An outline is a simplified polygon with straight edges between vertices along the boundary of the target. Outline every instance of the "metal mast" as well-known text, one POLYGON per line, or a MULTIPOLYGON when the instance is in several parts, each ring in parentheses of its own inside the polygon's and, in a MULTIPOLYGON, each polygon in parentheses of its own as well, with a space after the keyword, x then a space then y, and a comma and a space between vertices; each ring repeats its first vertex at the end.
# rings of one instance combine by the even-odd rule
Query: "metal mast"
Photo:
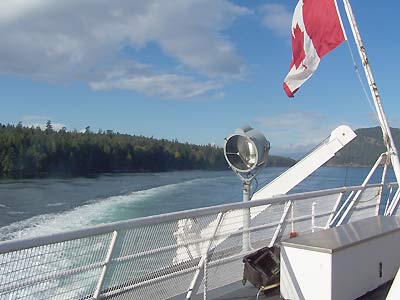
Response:
MULTIPOLYGON (((382 131, 383 135, 384 142, 388 151, 397 181, 400 186, 400 164, 396 147, 386 118, 380 98, 377 86, 374 80, 368 58, 366 54, 365 48, 362 41, 352 9, 348 0, 343 0, 344 5, 346 12, 352 31, 358 50, 360 56, 371 93, 382 131)), ((400 187, 396 193, 393 199, 393 204, 396 206, 399 200, 400 192, 400 187)))

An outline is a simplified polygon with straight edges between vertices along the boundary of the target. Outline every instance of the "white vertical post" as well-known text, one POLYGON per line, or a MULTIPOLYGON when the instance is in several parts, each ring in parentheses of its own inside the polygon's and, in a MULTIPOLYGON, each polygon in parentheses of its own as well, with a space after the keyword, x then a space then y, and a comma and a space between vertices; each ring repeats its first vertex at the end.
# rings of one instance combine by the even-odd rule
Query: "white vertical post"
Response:
POLYGON ((294 233, 294 212, 295 202, 292 202, 291 209, 291 233, 294 233))
POLYGON ((389 205, 387 215, 392 216, 395 211, 396 207, 397 207, 400 196, 400 185, 399 187, 395 193, 392 200, 389 205))
POLYGON ((203 293, 203 300, 207 300, 208 282, 208 254, 205 255, 204 272, 204 281, 203 288, 204 286, 203 293))
POLYGON ((388 211, 390 204, 391 200, 391 196, 393 192, 393 186, 391 186, 389 190, 389 195, 388 195, 385 207, 385 211, 384 214, 385 216, 388 215, 388 211))
POLYGON ((316 204, 315 200, 312 204, 311 211, 311 231, 314 232, 315 230, 315 210, 316 204))
POLYGON ((382 174, 382 178, 381 181, 382 187, 380 189, 380 194, 377 200, 377 203, 375 215, 379 215, 379 211, 382 201, 383 192, 385 183, 387 170, 388 164, 387 158, 385 156, 385 162, 382 174))
POLYGON ((340 206, 339 210, 336 212, 334 217, 330 223, 330 226, 333 226, 337 221, 342 214, 342 213, 348 205, 353 197, 353 196, 355 193, 355 191, 351 191, 349 195, 348 195, 346 199, 340 206))
MULTIPOLYGON (((248 209, 243 209, 243 242, 242 249, 244 252, 250 250, 250 234, 249 230, 250 224, 250 208, 246 208, 248 209)), ((250 181, 246 180, 243 183, 243 202, 247 202, 250 201, 250 181)))
POLYGON ((335 213, 336 213, 342 199, 344 194, 344 192, 340 193, 336 202, 333 210, 325 226, 325 228, 328 228, 332 226, 333 225, 333 221, 335 217, 335 213))
POLYGON ((286 220, 288 216, 289 211, 290 207, 291 209, 292 203, 291 201, 287 201, 285 204, 284 210, 279 223, 270 242, 269 247, 269 248, 273 247, 280 234, 284 229, 286 226, 286 220))
POLYGON ((117 231, 113 231, 113 233, 108 250, 106 256, 106 257, 103 268, 96 286, 95 292, 93 296, 93 299, 99 299, 100 294, 105 277, 107 270, 109 264, 111 260, 113 251, 115 246, 116 238, 117 240, 118 233, 117 231))

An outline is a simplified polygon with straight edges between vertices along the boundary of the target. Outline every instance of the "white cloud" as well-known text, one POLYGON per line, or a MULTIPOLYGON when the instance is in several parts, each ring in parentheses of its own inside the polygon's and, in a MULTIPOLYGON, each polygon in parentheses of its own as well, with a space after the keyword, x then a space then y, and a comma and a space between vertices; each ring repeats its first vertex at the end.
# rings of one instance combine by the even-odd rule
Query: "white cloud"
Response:
POLYGON ((39 9, 43 6, 45 6, 47 1, 43 0, 32 0, 28 1, 22 0, 9 0, 7 1, 0 2, 0 21, 4 22, 7 21, 11 21, 17 19, 21 17, 26 13, 39 9))
POLYGON ((263 131, 271 143, 271 149, 273 153, 278 154, 305 153, 308 152, 330 135, 332 130, 342 124, 330 121, 327 116, 325 116, 319 113, 311 112, 292 111, 281 114, 282 115, 266 116, 260 117, 255 120, 259 125, 265 128, 263 131))
POLYGON ((286 6, 279 4, 273 4, 272 3, 261 6, 260 10, 263 15, 262 24, 273 31, 278 35, 285 37, 290 36, 291 30, 292 16, 292 12, 288 10, 286 6))
POLYGON ((103 79, 92 81, 90 82, 90 86, 95 90, 101 90, 122 89, 138 91, 148 95, 154 95, 161 96, 165 98, 186 99, 201 96, 221 87, 221 85, 216 81, 197 81, 188 76, 174 74, 172 73, 156 73, 150 68, 143 65, 133 65, 129 68, 115 68, 106 74, 103 79))
POLYGON ((17 75, 41 80, 66 82, 76 80, 91 82, 91 86, 97 87, 106 85, 111 88, 128 88, 147 93, 160 95, 167 91, 166 97, 184 98, 204 94, 217 86, 214 81, 224 82, 230 79, 241 77, 244 71, 244 64, 234 45, 224 33, 238 17, 250 13, 247 9, 234 4, 226 0, 149 0, 145 1, 71 0, 56 1, 50 0, 11 0, 0 3, 0 33, 2 40, 0 47, 0 73, 17 75), (177 63, 169 70, 158 70, 154 64, 146 75, 138 75, 137 69, 130 73, 125 72, 125 78, 120 78, 118 85, 114 79, 106 84, 107 78, 100 76, 110 72, 110 66, 128 64, 141 65, 139 53, 149 45, 156 45, 162 53, 177 63), (186 85, 174 91, 165 87, 168 80, 174 84, 186 85), (176 73, 179 65, 190 71, 184 75, 176 73), (123 51, 127 48, 131 49, 128 54, 123 51))
MULTIPOLYGON (((24 116, 21 118, 21 122, 23 126, 28 127, 35 127, 33 128, 40 127, 43 131, 44 129, 45 131, 46 127, 47 120, 51 120, 51 118, 45 116, 31 115, 27 115, 29 116, 24 116)), ((62 123, 53 122, 51 122, 53 130, 58 131, 64 128, 65 127, 66 129, 66 125, 62 123)))

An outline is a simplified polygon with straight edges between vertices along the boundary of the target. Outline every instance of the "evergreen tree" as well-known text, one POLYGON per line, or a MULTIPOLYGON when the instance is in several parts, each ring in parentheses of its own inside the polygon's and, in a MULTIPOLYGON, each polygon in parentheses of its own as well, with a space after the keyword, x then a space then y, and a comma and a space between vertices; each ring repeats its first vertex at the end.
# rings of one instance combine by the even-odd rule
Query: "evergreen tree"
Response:
POLYGON ((47 120, 46 125, 46 131, 50 132, 51 130, 52 132, 53 128, 51 120, 47 120))
MULTIPOLYGON (((180 143, 176 140, 171 141, 140 136, 115 133, 110 130, 91 133, 88 125, 84 134, 76 131, 68 132, 65 128, 57 132, 53 130, 50 119, 46 124, 46 129, 23 127, 21 123, 16 126, 0 124, 0 176, 35 176, 41 174, 84 174, 96 172, 128 171, 132 172, 201 169, 217 170, 228 169, 222 149, 211 145, 195 145, 187 143, 180 143)), ((281 165, 291 165, 295 161, 288 159, 279 159, 272 157, 271 162, 277 162, 281 165)))

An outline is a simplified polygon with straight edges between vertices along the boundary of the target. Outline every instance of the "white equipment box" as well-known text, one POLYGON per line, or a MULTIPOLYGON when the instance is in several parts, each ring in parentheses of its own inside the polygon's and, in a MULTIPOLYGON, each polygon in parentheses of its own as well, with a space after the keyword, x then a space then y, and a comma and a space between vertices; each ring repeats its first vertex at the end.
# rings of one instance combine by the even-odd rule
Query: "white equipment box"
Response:
POLYGON ((400 217, 376 216, 340 226, 299 236, 282 242, 281 249, 281 260, 280 283, 281 295, 283 299, 320 300, 353 300, 363 295, 395 277, 400 265, 400 217))

